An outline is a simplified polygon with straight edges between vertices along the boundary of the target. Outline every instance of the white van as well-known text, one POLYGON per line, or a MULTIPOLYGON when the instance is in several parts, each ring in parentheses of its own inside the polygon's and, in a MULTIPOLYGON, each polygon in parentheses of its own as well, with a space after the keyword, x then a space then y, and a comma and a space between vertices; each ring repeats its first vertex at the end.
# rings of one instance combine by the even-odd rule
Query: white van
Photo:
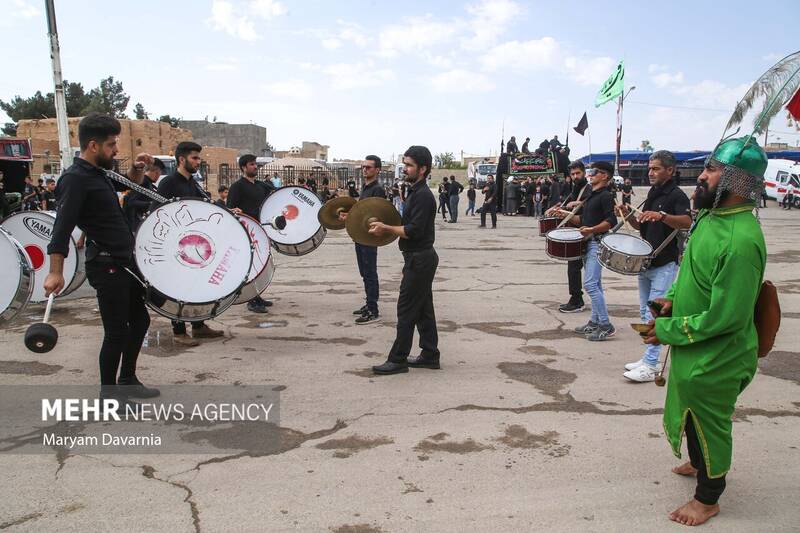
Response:
POLYGON ((791 190, 794 197, 795 206, 800 207, 800 163, 791 160, 783 159, 770 159, 765 174, 765 184, 767 197, 781 202, 786 194, 791 190))

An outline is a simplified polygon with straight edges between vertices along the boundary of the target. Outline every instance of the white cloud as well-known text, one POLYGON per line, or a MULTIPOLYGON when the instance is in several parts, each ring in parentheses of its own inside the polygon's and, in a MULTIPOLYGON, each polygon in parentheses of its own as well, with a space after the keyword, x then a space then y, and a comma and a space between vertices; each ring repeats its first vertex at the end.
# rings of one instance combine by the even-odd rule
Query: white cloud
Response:
POLYGON ((773 52, 763 55, 762 57, 762 61, 763 60, 770 63, 775 63, 782 59, 784 55, 778 53, 773 52))
POLYGON ((524 10, 518 3, 511 0, 484 0, 479 3, 468 5, 466 9, 471 18, 465 23, 471 31, 471 35, 462 39, 461 44, 464 49, 471 50, 479 50, 488 48, 496 44, 498 35, 502 35, 503 29, 524 10))
POLYGON ((423 57, 428 64, 432 66, 436 67, 440 69, 448 69, 452 68, 454 62, 452 58, 450 57, 439 55, 435 55, 429 52, 423 53, 423 57))
POLYGON ((666 71, 670 68, 669 67, 665 65, 655 64, 650 64, 648 67, 648 72, 652 74, 653 74, 666 71))
POLYGON ((435 76, 431 79, 431 84, 435 91, 448 93, 457 92, 485 92, 493 90, 495 86, 485 75, 460 69, 455 69, 435 76))
POLYGON ((265 87, 272 95, 290 98, 299 101, 307 101, 313 96, 313 89, 311 85, 303 80, 292 79, 270 83, 265 87))
POLYGON ((250 20, 246 20, 241 18, 240 14, 235 11, 233 3, 225 0, 214 0, 212 4, 211 17, 209 21, 215 31, 222 31, 246 41, 254 41, 259 39, 254 23, 250 20))
POLYGON ((434 21, 431 15, 421 17, 406 17, 401 24, 389 26, 381 31, 379 35, 379 46, 378 55, 385 57, 392 57, 401 53, 420 52, 451 41, 456 31, 455 27, 451 24, 434 21))
POLYGON ((663 88, 675 85, 679 85, 684 83, 684 76, 682 72, 677 72, 673 74, 666 72, 661 72, 650 77, 651 81, 659 88, 663 88))
POLYGON ((266 20, 278 17, 286 14, 288 10, 285 5, 275 0, 254 0, 250 2, 250 8, 251 12, 266 20))
POLYGON ((749 84, 741 84, 737 86, 731 87, 722 82, 714 80, 703 80, 703 81, 693 84, 679 86, 672 89, 674 94, 686 97, 688 105, 700 107, 704 107, 726 109, 730 108, 732 110, 735 105, 749 88, 749 84))
POLYGON ((593 57, 595 58, 567 56, 564 60, 564 67, 571 79, 583 85, 601 85, 614 71, 617 64, 617 61, 609 57, 593 57))
POLYGON ((323 68, 323 72, 330 77, 332 89, 343 90, 358 88, 379 86, 387 82, 395 79, 395 74, 391 69, 385 68, 375 68, 371 62, 360 62, 356 63, 336 63, 323 68))
POLYGON ((227 62, 220 62, 216 63, 209 63, 204 66, 205 70, 213 72, 229 72, 238 70, 238 65, 233 63, 227 62))
POLYGON ((342 42, 336 38, 328 38, 321 41, 324 48, 331 50, 340 48, 342 46, 342 42))
POLYGON ((537 40, 520 41, 514 40, 498 45, 479 57, 479 61, 485 70, 492 71, 504 68, 513 68, 517 70, 537 70, 549 68, 557 65, 560 51, 560 46, 556 40, 551 37, 544 37, 537 40))
POLYGON ((12 0, 12 6, 6 6, 3 12, 3 16, 0 20, 0 27, 13 27, 19 19, 28 19, 40 16, 42 12, 27 0, 12 0))

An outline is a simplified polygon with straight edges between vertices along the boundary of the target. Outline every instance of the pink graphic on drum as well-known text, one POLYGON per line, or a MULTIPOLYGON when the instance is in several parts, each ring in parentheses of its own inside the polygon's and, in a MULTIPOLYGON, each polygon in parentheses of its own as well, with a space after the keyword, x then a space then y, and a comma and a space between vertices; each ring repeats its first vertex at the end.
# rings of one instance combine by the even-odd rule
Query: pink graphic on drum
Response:
POLYGON ((208 236, 198 232, 193 232, 182 235, 178 241, 176 257, 180 263, 191 268, 202 268, 209 264, 214 258, 214 249, 213 244, 208 236))
POLYGON ((43 251, 39 246, 33 244, 29 244, 24 247, 25 251, 30 259, 33 269, 37 271, 44 265, 45 261, 45 255, 43 251))
POLYGON ((296 205, 288 204, 282 210, 282 214, 287 221, 295 220, 299 215, 299 209, 296 205))

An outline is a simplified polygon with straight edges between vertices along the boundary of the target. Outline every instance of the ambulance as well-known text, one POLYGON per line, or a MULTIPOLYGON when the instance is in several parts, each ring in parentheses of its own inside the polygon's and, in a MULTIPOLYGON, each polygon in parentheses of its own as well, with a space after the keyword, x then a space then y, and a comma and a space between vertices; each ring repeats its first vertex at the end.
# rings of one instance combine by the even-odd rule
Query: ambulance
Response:
POLYGON ((791 191, 794 199, 793 203, 795 207, 800 207, 800 163, 786 159, 770 159, 765 174, 766 197, 782 202, 786 194, 791 191))

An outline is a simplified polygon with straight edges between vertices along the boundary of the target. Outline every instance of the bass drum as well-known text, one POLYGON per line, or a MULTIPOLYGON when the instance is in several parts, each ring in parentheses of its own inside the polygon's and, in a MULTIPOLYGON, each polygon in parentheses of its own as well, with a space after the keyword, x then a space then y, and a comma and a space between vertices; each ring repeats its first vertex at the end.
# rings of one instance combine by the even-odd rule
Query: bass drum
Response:
POLYGON ((30 260, 22 245, 8 233, 0 228, 0 270, 3 274, 3 280, 0 284, 0 326, 7 324, 19 314, 27 305, 33 291, 35 276, 30 260))
MULTIPOLYGON (((30 299, 30 303, 41 303, 46 301, 44 286, 44 282, 50 267, 50 259, 47 253, 47 247, 50 242, 57 213, 52 211, 28 211, 13 214, 6 218, 0 225, 4 229, 14 237, 22 245, 30 260, 31 265, 36 273, 32 294, 30 299)), ((84 248, 78 249, 77 244, 81 234, 81 230, 74 228, 68 246, 68 254, 64 261, 63 273, 65 285, 58 297, 62 297, 78 289, 86 280, 84 252, 84 248)))
POLYGON ((275 271, 275 266, 271 252, 270 240, 263 226, 256 220, 246 215, 236 215, 247 231, 253 248, 253 259, 250 271, 246 282, 235 301, 234 304, 246 303, 264 292, 271 282, 275 271))
POLYGON ((147 303, 154 311, 170 319, 192 322, 210 319, 220 314, 233 304, 247 279, 252 263, 253 253, 247 231, 231 212, 206 200, 196 199, 176 199, 156 207, 142 222, 135 236, 135 262, 147 291, 147 303))
POLYGON ((260 209, 260 222, 265 228, 274 248, 280 253, 293 256, 300 256, 310 253, 321 245, 326 235, 326 231, 317 218, 322 205, 320 199, 310 190, 300 187, 289 186, 278 189, 265 199, 260 209), (278 229, 268 224, 279 216, 283 216, 286 221, 285 229, 278 229))

